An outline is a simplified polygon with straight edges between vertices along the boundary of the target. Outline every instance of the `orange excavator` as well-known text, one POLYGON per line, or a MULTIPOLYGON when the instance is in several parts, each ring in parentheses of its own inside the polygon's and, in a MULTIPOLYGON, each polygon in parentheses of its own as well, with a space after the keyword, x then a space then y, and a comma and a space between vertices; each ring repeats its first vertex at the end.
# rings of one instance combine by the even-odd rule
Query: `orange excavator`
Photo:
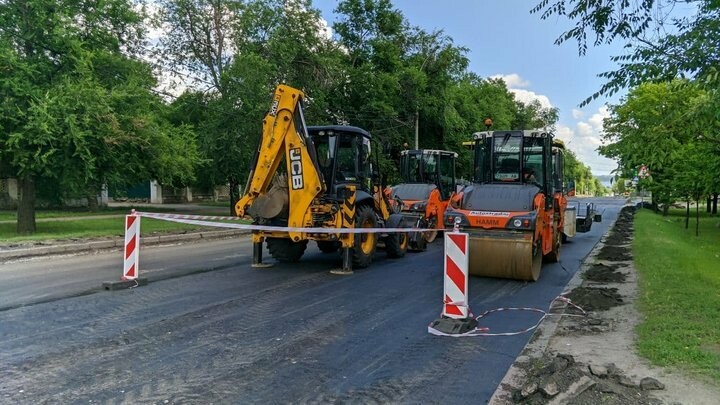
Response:
POLYGON ((553 263, 559 260, 562 241, 576 234, 576 208, 568 206, 567 195, 563 180, 563 144, 559 141, 554 141, 552 133, 541 131, 513 130, 509 131, 486 131, 473 134, 474 166, 474 180, 453 197, 444 217, 445 226, 449 228, 457 227, 469 234, 470 274, 482 276, 536 281, 539 277, 543 259, 553 263))
POLYGON ((406 223, 418 228, 426 228, 431 230, 424 232, 411 233, 408 249, 416 251, 424 251, 428 243, 432 243, 436 238, 439 231, 444 230, 443 217, 451 197, 455 191, 456 186, 455 167, 457 153, 449 151, 425 149, 401 151, 400 172, 403 182, 385 190, 391 196, 390 200, 401 207, 401 211, 406 223))

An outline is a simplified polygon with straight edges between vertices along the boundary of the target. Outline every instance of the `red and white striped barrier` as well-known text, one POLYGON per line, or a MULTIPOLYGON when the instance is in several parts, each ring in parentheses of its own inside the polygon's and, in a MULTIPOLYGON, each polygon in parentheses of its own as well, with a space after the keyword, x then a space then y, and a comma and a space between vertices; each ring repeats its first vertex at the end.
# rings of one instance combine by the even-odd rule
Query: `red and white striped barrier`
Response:
POLYGON ((125 233, 124 256, 124 268, 121 280, 135 280, 138 276, 139 267, 140 233, 140 221, 141 217, 133 213, 125 216, 125 233))
POLYGON ((468 318, 469 314, 468 299, 468 276, 469 260, 468 256, 469 236, 467 233, 454 232, 446 232, 444 239, 444 303, 442 315, 449 318, 460 319, 468 318))

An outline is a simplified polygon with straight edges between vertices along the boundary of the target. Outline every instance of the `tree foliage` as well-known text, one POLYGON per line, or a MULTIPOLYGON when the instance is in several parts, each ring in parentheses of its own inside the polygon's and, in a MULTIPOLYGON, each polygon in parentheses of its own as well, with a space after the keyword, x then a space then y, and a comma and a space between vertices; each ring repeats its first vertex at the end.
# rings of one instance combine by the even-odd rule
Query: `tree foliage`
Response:
POLYGON ((12 1, 0 2, 0 72, 0 90, 3 96, 0 105, 0 156, 6 171, 20 182, 20 197, 18 213, 18 233, 34 232, 35 183, 38 179, 51 180, 66 196, 88 196, 89 204, 93 203, 102 186, 135 181, 152 177, 171 182, 176 180, 185 181, 192 177, 194 160, 194 134, 186 129, 171 128, 163 117, 161 100, 150 91, 156 83, 149 68, 132 56, 141 42, 143 30, 141 25, 142 19, 128 1, 48 0, 12 1))
MULTIPOLYGON (((461 144, 484 127, 484 119, 493 118, 495 129, 553 128, 558 118, 558 110, 518 101, 502 80, 482 78, 468 70, 467 51, 442 31, 427 31, 411 25, 389 0, 345 0, 338 2, 332 37, 310 0, 160 0, 147 3, 145 10, 134 6, 130 0, 11 0, 0 3, 0 91, 0 173, 20 179, 23 208, 33 207, 36 183, 60 195, 94 196, 101 187, 122 188, 137 181, 155 179, 166 185, 194 185, 209 188, 222 184, 231 185, 231 207, 247 174, 274 86, 282 82, 303 89, 306 95, 305 112, 307 124, 348 124, 363 127, 373 134, 383 170, 392 179, 396 155, 404 143, 413 144, 417 133, 419 147, 456 150, 461 156, 458 174, 469 174, 470 154, 461 144), (144 36, 149 28, 160 34, 148 41, 144 36)), ((19 223, 34 224, 32 210, 22 212, 19 223)), ((709 120, 708 111, 696 104, 696 116, 709 120)))
POLYGON ((611 58, 620 65, 618 69, 600 74, 607 81, 597 92, 582 102, 582 106, 602 95, 611 95, 623 89, 635 87, 647 81, 658 82, 682 78, 693 79, 717 91, 720 85, 720 5, 716 0, 644 0, 636 2, 625 0, 541 0, 531 11, 540 14, 541 18, 564 17, 575 24, 572 28, 562 33, 556 40, 557 45, 569 40, 576 40, 580 54, 585 54, 589 43, 596 45, 618 41, 623 42, 628 53, 611 58))
POLYGON ((685 82, 676 81, 669 83, 646 83, 631 90, 621 103, 610 107, 611 116, 605 121, 605 145, 600 148, 601 154, 618 160, 622 176, 629 178, 638 177, 637 169, 644 165, 650 170, 650 177, 638 179, 640 186, 652 192, 656 202, 663 203, 666 207, 676 199, 691 199, 695 201, 718 187, 716 170, 720 161, 715 144, 705 137, 700 122, 692 120, 697 103, 706 99, 707 93, 698 86, 685 82))

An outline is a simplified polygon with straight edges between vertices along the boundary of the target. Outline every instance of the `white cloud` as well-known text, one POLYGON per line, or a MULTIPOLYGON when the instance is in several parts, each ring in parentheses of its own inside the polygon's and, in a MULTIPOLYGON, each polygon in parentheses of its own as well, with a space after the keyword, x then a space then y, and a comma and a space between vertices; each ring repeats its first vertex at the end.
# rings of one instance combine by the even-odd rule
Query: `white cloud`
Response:
POLYGON ((500 74, 491 76, 490 78, 495 79, 502 79, 506 84, 510 88, 515 89, 520 88, 524 88, 528 87, 530 83, 522 78, 516 73, 513 73, 505 75, 500 74))
POLYGON ((603 120, 611 115, 610 114, 608 108, 604 105, 598 109, 598 112, 592 115, 590 119, 588 120, 593 127, 599 132, 603 130, 603 120))
POLYGON ((548 108, 554 107, 547 96, 538 94, 532 91, 521 89, 516 89, 510 88, 509 90, 515 94, 516 100, 520 101, 526 104, 528 104, 536 100, 540 103, 541 107, 548 108))
POLYGON ((593 126, 586 122, 579 121, 581 122, 577 122, 576 126, 580 136, 585 137, 591 136, 592 135, 594 131, 593 126))
POLYGON ((538 94, 530 90, 524 89, 531 84, 516 73, 506 74, 507 75, 499 74, 491 76, 489 77, 493 79, 501 79, 506 83, 508 90, 514 94, 516 99, 526 104, 528 104, 536 100, 539 101, 540 105, 545 108, 549 108, 554 107, 548 97, 544 95, 538 94))
POLYGON ((577 120, 583 117, 584 116, 584 112, 583 111, 576 108, 573 108, 572 111, 572 117, 577 120))
POLYGON ((331 40, 333 35, 333 33, 332 29, 328 23, 325 19, 321 17, 318 22, 318 29, 320 37, 324 38, 326 40, 331 40))
MULTIPOLYGON (((567 148, 575 153, 580 162, 591 168, 593 175, 607 175, 617 167, 616 162, 599 155, 597 148, 603 144, 602 138, 603 132, 602 120, 610 115, 606 107, 602 106, 585 121, 576 121, 572 126, 562 125, 558 125, 556 132, 556 136, 564 141, 567 148)), ((573 118, 577 119, 586 116, 585 112, 578 110, 573 110, 573 118)))

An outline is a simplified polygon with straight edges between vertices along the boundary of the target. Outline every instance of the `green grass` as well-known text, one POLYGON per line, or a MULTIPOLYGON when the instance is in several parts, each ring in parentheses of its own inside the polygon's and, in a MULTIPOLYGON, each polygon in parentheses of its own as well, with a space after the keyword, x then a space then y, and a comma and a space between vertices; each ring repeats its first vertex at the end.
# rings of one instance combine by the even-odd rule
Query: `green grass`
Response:
MULTIPOLYGON (((69 209, 65 210, 36 210, 36 219, 45 218, 58 218, 84 216, 109 215, 120 215, 129 214, 132 209, 128 207, 113 207, 109 208, 104 208, 95 212, 91 212, 84 210, 73 210, 69 209)), ((0 221, 15 220, 17 219, 17 211, 13 210, 0 210, 0 221)), ((146 210, 150 210, 154 212, 172 212, 176 210, 159 207, 154 207, 150 209, 146 208, 146 210)), ((137 208, 138 211, 142 211, 144 208, 137 208)))
POLYGON ((644 208, 636 214, 634 222, 635 234, 633 245, 636 266, 640 275, 640 294, 639 307, 645 319, 637 328, 639 337, 638 346, 640 353, 656 364, 664 366, 674 366, 709 377, 720 384, 720 238, 719 217, 710 217, 701 211, 699 237, 695 237, 695 221, 693 216, 689 229, 684 229, 684 210, 673 210, 667 218, 644 208))
MULTIPOLYGON (((37 229, 35 234, 28 236, 16 236, 16 223, 0 224, 0 242, 39 241, 37 240, 82 238, 120 236, 124 235, 124 217, 113 218, 55 221, 36 223, 37 229)), ((176 223, 148 218, 141 218, 141 235, 160 233, 178 232, 203 228, 208 229, 210 228, 176 223)))

